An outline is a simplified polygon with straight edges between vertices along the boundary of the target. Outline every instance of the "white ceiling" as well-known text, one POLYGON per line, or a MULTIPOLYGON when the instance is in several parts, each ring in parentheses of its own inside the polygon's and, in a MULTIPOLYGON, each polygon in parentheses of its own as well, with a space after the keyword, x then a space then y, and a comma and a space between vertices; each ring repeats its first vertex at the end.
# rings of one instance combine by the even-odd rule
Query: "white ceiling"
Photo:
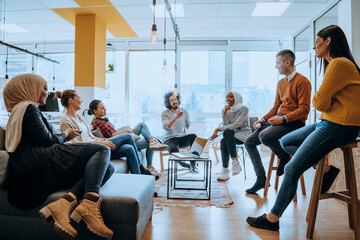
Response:
MULTIPOLYGON (((181 39, 209 38, 213 39, 245 38, 282 38, 289 37, 327 6, 330 0, 286 0, 292 3, 281 17, 250 17, 257 2, 279 2, 276 0, 178 0, 175 3, 184 5, 184 16, 176 19, 179 26, 181 39)), ((6 0, 6 23, 14 23, 30 32, 24 33, 5 33, 5 41, 12 43, 29 42, 74 41, 74 26, 52 11, 51 8, 67 8, 80 7, 74 0, 6 0)), ((140 38, 150 38, 152 21, 152 12, 151 8, 152 0, 110 0, 140 38)), ((164 28, 164 18, 156 18, 159 39, 163 38, 164 28)), ((168 17, 167 20, 167 37, 173 38, 174 34, 168 17)), ((163 0, 158 0, 157 4, 164 4, 163 0)), ((108 39, 114 38, 109 32, 108 39)), ((2 20, 4 12, 0 13, 2 20)), ((170 0, 171 4, 175 0, 170 0)))

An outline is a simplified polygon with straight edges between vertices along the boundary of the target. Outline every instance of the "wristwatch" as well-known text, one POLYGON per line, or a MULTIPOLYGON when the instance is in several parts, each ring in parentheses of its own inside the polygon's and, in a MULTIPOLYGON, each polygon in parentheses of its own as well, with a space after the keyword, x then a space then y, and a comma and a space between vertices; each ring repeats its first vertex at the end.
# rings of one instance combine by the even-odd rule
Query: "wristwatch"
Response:
POLYGON ((287 121, 287 117, 286 119, 285 115, 283 115, 283 123, 286 123, 287 121))

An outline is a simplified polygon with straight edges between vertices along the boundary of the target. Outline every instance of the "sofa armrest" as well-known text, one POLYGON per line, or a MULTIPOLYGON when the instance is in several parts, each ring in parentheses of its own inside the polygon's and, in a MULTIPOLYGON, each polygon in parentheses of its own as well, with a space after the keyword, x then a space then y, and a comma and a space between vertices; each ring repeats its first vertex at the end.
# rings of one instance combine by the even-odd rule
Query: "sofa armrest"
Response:
POLYGON ((4 150, 0 150, 0 186, 2 186, 5 181, 7 174, 8 165, 9 157, 8 152, 4 150))

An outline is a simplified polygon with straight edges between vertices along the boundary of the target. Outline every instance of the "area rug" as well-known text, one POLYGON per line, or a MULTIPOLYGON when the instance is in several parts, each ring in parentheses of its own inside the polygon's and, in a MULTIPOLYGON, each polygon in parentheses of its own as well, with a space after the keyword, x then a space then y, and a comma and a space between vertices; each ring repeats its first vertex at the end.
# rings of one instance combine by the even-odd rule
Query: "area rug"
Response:
MULTIPOLYGON (((226 208, 230 207, 233 203, 232 199, 225 182, 221 182, 216 180, 216 176, 214 173, 211 177, 211 200, 193 200, 171 199, 167 199, 167 171, 163 171, 159 174, 161 176, 159 180, 155 182, 155 190, 159 196, 154 198, 154 206, 167 207, 179 206, 180 207, 208 207, 215 206, 221 208, 226 208)), ((184 170, 180 170, 179 175, 185 178, 197 178, 201 177, 201 173, 199 174, 193 174, 188 170, 182 169, 184 170)), ((196 196, 197 192, 196 190, 192 190, 189 192, 184 191, 183 195, 187 194, 191 194, 191 196, 196 196)))

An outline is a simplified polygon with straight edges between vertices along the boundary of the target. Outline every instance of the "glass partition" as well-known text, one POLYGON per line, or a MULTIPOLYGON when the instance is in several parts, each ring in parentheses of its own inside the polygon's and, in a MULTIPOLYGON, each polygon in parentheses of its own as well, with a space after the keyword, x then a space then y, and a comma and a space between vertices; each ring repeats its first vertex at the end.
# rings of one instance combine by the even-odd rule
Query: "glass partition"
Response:
POLYGON ((278 52, 272 51, 233 51, 232 74, 232 89, 239 92, 243 97, 243 104, 249 108, 249 116, 256 116, 260 118, 268 112, 274 104, 276 92, 277 83, 279 79, 278 72, 275 68, 276 54, 278 52))
MULTIPOLYGON (((296 57, 295 64, 295 68, 297 72, 308 78, 312 86, 311 98, 311 100, 315 92, 315 83, 311 77, 311 61, 310 61, 312 54, 312 49, 310 41, 311 39, 311 35, 310 26, 308 26, 300 33, 295 37, 295 53, 296 57)), ((315 108, 314 108, 311 103, 307 122, 312 123, 316 121, 315 118, 315 108)))

